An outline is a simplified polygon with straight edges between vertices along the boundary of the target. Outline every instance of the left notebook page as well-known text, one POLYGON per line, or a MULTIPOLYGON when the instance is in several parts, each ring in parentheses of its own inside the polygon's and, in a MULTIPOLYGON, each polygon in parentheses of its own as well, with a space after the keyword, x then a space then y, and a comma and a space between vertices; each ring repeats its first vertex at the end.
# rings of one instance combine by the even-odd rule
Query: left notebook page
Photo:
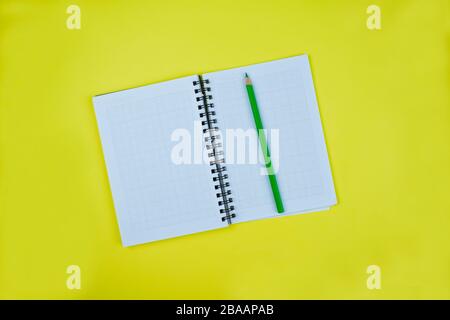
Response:
MULTIPOLYGON (((184 138, 190 140, 195 124, 199 119, 193 84, 197 79, 197 75, 94 97, 94 106, 116 213, 123 245, 128 246, 204 231, 227 226, 221 219, 209 164, 180 163, 173 155, 173 148, 177 143, 176 139, 182 134, 184 138)), ((191 145, 190 141, 186 141, 187 147, 191 145)))

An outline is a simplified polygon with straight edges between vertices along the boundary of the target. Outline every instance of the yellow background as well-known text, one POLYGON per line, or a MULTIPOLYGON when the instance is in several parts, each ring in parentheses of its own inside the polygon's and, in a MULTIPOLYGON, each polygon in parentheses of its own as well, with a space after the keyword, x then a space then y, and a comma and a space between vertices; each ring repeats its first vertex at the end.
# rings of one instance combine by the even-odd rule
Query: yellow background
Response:
POLYGON ((450 194, 449 18, 447 1, 202 1, 49 1, 1 0, 0 10, 0 298, 349 298, 450 298, 450 274, 449 234, 450 194), (129 248, 121 245, 91 100, 92 95, 194 74, 281 58, 302 53, 309 53, 339 202, 331 211, 234 225, 230 228, 129 248), (82 289, 78 291, 66 289, 66 267, 72 264, 81 266, 82 289), (74 3, 81 7, 81 30, 66 29, 66 8, 74 3), (380 5, 382 30, 368 31, 366 9, 371 4, 380 5), (373 264, 381 266, 382 290, 368 290, 366 268, 373 264))

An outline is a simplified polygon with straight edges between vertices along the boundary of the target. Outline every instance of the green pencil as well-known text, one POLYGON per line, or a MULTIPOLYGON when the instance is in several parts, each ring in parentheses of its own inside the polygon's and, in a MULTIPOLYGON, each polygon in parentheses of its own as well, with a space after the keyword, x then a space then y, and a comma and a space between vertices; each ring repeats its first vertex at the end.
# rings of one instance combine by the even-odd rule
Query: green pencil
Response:
POLYGON ((263 153, 270 184, 278 213, 284 213, 284 208, 276 177, 271 161, 270 152, 266 139, 263 125, 259 111, 256 98, 251 80, 247 73, 245 73, 245 83, 250 104, 261 147, 262 153, 263 153))

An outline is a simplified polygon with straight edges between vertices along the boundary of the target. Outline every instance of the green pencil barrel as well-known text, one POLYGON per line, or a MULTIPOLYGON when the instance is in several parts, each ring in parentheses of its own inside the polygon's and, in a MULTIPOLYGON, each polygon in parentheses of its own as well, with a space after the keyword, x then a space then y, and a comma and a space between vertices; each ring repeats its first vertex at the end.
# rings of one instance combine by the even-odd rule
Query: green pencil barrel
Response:
POLYGON ((254 120, 257 132, 258 137, 265 162, 265 165, 269 179, 269 181, 273 194, 278 213, 284 213, 284 208, 276 177, 275 172, 274 172, 270 155, 270 151, 265 137, 264 128, 257 104, 255 93, 252 85, 246 85, 246 87, 249 99, 254 120))

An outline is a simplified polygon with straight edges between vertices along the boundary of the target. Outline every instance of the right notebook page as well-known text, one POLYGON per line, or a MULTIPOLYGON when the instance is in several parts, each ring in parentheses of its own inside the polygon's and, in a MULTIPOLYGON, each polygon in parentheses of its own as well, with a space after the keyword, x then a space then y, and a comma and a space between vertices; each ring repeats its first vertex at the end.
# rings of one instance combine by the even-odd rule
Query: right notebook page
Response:
POLYGON ((225 157, 234 204, 237 216, 234 222, 240 222, 289 214, 323 210, 336 203, 336 197, 311 72, 307 55, 303 55, 284 59, 216 72, 205 74, 203 79, 209 79, 219 127, 223 138, 225 157), (252 80, 272 156, 272 162, 277 173, 278 183, 286 212, 281 215, 277 213, 269 182, 265 172, 252 114, 244 82, 244 74, 247 72, 252 80), (259 154, 255 161, 255 145, 259 154))

